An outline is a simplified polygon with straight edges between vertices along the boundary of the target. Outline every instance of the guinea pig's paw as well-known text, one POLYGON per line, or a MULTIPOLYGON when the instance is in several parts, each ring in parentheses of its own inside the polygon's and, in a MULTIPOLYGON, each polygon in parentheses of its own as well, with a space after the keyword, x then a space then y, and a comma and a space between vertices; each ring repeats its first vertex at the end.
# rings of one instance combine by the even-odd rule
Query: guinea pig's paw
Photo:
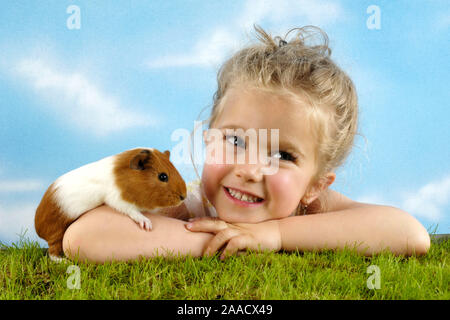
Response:
POLYGON ((152 225, 151 220, 143 216, 138 223, 142 230, 143 229, 149 231, 152 229, 152 225))
POLYGON ((55 255, 49 254, 49 256, 50 260, 56 263, 68 262, 68 260, 66 258, 57 256, 55 255))

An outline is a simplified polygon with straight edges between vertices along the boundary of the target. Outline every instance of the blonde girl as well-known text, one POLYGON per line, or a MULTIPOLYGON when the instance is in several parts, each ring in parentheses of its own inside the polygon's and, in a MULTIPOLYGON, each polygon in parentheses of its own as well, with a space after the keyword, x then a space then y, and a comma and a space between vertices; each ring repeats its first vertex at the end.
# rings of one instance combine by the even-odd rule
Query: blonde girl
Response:
MULTIPOLYGON (((221 134, 221 139, 204 139, 211 152, 203 167, 201 181, 189 184, 188 198, 182 206, 167 211, 167 216, 148 214, 154 224, 151 232, 141 230, 132 220, 104 205, 86 213, 66 230, 63 244, 66 255, 96 262, 115 260, 132 260, 142 256, 174 254, 201 256, 221 252, 221 258, 249 250, 299 251, 354 248, 362 255, 372 255, 386 249, 398 255, 425 254, 430 247, 430 238, 424 227, 410 214, 393 207, 356 202, 329 188, 336 179, 335 170, 341 166, 352 149, 358 128, 358 107, 356 90, 350 78, 331 59, 327 35, 318 28, 310 26, 290 30, 283 38, 271 36, 260 27, 255 26, 258 42, 240 50, 225 62, 218 73, 218 87, 213 99, 213 107, 208 123, 210 129, 221 134), (267 146, 258 146, 258 152, 267 155, 267 161, 245 162, 241 163, 225 161, 226 155, 249 154, 251 141, 242 132, 277 129, 278 148, 275 153, 267 146), (276 172, 267 174, 267 166, 274 161, 278 164, 276 172)), ((276 142, 269 139, 268 145, 276 142)))

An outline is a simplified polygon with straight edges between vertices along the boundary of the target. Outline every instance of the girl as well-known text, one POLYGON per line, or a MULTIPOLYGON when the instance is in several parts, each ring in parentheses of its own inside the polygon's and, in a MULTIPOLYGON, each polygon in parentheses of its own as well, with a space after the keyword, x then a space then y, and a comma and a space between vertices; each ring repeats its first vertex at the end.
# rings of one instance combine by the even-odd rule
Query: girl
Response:
POLYGON ((143 256, 174 254, 199 256, 213 254, 223 248, 222 257, 248 250, 308 250, 341 249, 353 245, 360 254, 371 255, 386 249, 399 255, 425 254, 430 247, 430 238, 424 227, 408 213, 392 207, 359 203, 329 189, 336 177, 334 172, 344 161, 351 150, 357 129, 358 108, 355 88, 349 77, 332 62, 326 34, 314 26, 290 30, 285 38, 273 38, 260 28, 255 26, 259 43, 242 49, 225 62, 218 74, 218 88, 215 94, 208 127, 221 135, 221 140, 210 140, 205 136, 209 157, 203 167, 201 182, 188 186, 188 198, 182 206, 167 211, 167 216, 148 214, 154 224, 151 232, 141 231, 132 220, 106 206, 99 207, 85 214, 71 225, 65 233, 63 244, 66 255, 96 262, 112 260, 131 260, 143 256), (268 141, 278 144, 277 152, 270 153, 260 144, 257 152, 267 155, 267 161, 228 163, 224 160, 231 151, 232 160, 238 154, 248 155, 252 143, 241 131, 278 130, 278 141, 268 141), (306 40, 316 35, 321 36, 322 43, 308 45, 306 40), (268 174, 268 165, 277 162, 277 172, 268 174), (286 38, 291 31, 298 31, 293 39, 286 38), (183 220, 201 216, 188 223, 183 220))

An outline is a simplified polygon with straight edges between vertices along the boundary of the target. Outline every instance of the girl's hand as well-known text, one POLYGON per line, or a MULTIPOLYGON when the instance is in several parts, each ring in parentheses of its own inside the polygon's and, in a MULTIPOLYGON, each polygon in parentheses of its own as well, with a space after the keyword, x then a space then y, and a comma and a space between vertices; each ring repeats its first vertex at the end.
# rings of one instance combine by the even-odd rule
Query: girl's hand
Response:
POLYGON ((281 248, 281 237, 277 219, 254 224, 240 223, 231 224, 219 219, 207 217, 203 217, 194 219, 186 225, 187 229, 194 232, 207 232, 215 234, 215 235, 203 252, 204 257, 213 255, 223 247, 226 246, 223 251, 220 257, 222 260, 227 256, 237 253, 240 251, 250 249, 256 251, 272 250, 279 251, 281 248))

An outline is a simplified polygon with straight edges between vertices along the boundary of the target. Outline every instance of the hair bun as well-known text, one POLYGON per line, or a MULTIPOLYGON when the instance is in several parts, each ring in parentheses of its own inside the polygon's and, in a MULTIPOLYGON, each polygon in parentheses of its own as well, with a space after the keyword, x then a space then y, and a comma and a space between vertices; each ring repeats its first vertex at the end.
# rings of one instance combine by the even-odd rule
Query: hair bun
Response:
POLYGON ((276 42, 278 47, 280 48, 288 44, 288 42, 283 39, 279 36, 275 36, 277 37, 274 37, 274 41, 276 42))

